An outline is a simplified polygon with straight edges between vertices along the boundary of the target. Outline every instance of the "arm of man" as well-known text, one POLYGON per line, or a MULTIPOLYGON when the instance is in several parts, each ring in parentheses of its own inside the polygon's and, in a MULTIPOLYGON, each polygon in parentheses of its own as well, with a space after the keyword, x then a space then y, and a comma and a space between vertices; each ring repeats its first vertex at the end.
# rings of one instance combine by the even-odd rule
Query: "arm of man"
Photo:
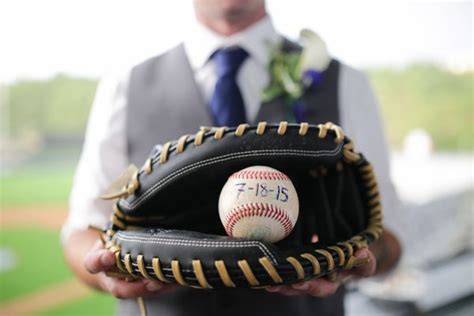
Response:
POLYGON ((311 295, 317 297, 324 297, 334 294, 344 280, 350 278, 362 278, 387 273, 395 267, 401 256, 401 247, 395 233, 393 233, 391 227, 397 227, 396 214, 399 207, 399 201, 390 177, 388 153, 382 121, 380 116, 378 103, 368 80, 364 74, 346 65, 342 65, 340 84, 341 123, 344 130, 353 140, 357 147, 367 158, 371 162, 375 169, 382 198, 387 226, 378 240, 367 249, 360 249, 354 254, 357 259, 368 261, 365 265, 357 266, 350 270, 339 273, 335 281, 330 281, 324 277, 288 286, 274 287, 267 288, 268 291, 288 295, 311 295))
POLYGON ((90 224, 100 227, 106 224, 112 211, 112 205, 110 201, 104 201, 99 198, 114 179, 115 180, 128 164, 126 149, 125 128, 126 102, 128 74, 125 79, 115 76, 107 77, 100 83, 90 115, 83 150, 76 172, 72 191, 70 197, 70 212, 62 231, 62 240, 65 258, 71 269, 83 282, 96 289, 110 293, 119 298, 127 298, 141 296, 149 296, 172 290, 173 286, 142 280, 134 282, 129 282, 115 278, 107 277, 105 273, 115 265, 115 259, 113 253, 104 249, 96 231, 87 228, 90 224))

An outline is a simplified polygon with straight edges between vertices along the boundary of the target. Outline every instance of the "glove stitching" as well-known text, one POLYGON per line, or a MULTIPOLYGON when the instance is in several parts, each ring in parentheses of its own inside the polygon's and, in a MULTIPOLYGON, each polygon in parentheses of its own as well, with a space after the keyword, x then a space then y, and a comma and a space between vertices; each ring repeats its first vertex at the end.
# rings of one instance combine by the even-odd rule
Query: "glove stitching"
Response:
POLYGON ((282 155, 308 157, 320 157, 322 156, 333 157, 337 155, 344 146, 340 142, 334 150, 307 151, 301 150, 263 150, 247 152, 238 152, 212 158, 194 163, 177 170, 155 184, 142 195, 131 203, 126 200, 120 200, 120 206, 128 210, 139 206, 144 203, 149 196, 173 179, 198 168, 201 167, 239 158, 243 158, 273 155, 282 155))
POLYGON ((192 246, 199 247, 222 248, 248 248, 257 247, 262 253, 264 255, 271 258, 272 262, 277 266, 278 262, 272 251, 268 249, 265 245, 259 242, 255 241, 231 242, 222 242, 218 241, 214 242, 189 240, 175 239, 159 238, 155 237, 143 237, 135 236, 131 237, 125 236, 119 232, 113 237, 118 241, 131 241, 140 243, 161 244, 177 246, 192 246))

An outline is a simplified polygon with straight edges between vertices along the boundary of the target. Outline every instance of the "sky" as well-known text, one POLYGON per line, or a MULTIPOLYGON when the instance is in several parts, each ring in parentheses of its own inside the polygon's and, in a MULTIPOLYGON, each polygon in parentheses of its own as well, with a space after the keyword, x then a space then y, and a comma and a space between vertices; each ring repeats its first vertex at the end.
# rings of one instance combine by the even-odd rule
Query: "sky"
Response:
MULTIPOLYGON (((159 0, 0 0, 0 82, 7 82, 27 78, 46 78, 61 72, 75 75, 95 78, 115 69, 129 66, 145 58, 157 54, 178 43, 182 37, 192 31, 193 17, 191 0, 163 1, 159 0)), ((471 1, 417 1, 313 0, 267 0, 268 10, 278 31, 289 38, 296 39, 301 28, 309 28, 320 34, 334 56, 356 67, 371 67, 384 66, 401 67, 419 61, 437 63, 458 71, 472 69, 472 49, 473 41, 472 26, 473 6, 471 1)))

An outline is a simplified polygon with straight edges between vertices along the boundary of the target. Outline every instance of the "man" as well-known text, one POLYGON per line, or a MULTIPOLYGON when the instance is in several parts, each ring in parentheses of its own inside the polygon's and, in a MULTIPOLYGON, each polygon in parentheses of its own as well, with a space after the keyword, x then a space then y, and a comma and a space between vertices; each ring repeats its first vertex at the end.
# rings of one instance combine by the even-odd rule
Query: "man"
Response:
MULTIPOLYGON (((181 45, 160 56, 151 59, 135 67, 119 80, 104 80, 100 85, 90 117, 84 148, 77 172, 71 197, 71 213, 62 233, 66 259, 79 278, 92 287, 122 299, 119 304, 118 314, 138 314, 139 308, 136 297, 145 297, 145 307, 149 314, 170 315, 254 314, 261 313, 276 315, 343 315, 343 288, 340 283, 348 276, 365 277, 390 270, 398 260, 400 249, 397 239, 388 230, 370 250, 364 249, 356 253, 357 258, 369 258, 369 263, 340 275, 335 282, 319 279, 284 287, 275 287, 264 290, 228 291, 211 292, 180 288, 176 286, 148 280, 129 282, 105 276, 104 272, 114 266, 115 260, 112 253, 103 249, 96 233, 86 228, 90 224, 101 226, 107 222, 112 209, 110 203, 100 200, 99 196, 130 162, 141 165, 154 143, 162 143, 179 135, 194 132, 200 125, 208 126, 220 121, 228 112, 219 100, 228 92, 227 99, 240 100, 241 107, 239 115, 249 122, 261 120, 279 121, 278 110, 285 108, 277 100, 271 104, 261 104, 261 93, 270 80, 268 66, 270 59, 269 44, 279 44, 284 40, 276 33, 266 12, 264 0, 194 0, 197 25, 191 37, 181 45), (221 76, 221 68, 218 55, 238 47, 240 58, 234 76, 221 76), (147 140, 144 135, 153 135, 147 140)), ((309 123, 320 123, 316 119, 327 118, 340 124, 374 165, 378 175, 386 209, 393 212, 396 199, 388 174, 387 154, 375 100, 365 77, 357 71, 334 61, 327 71, 325 85, 317 96, 307 96, 323 107, 317 109, 318 117, 308 117, 309 123), (364 135, 373 135, 370 140, 364 135)))

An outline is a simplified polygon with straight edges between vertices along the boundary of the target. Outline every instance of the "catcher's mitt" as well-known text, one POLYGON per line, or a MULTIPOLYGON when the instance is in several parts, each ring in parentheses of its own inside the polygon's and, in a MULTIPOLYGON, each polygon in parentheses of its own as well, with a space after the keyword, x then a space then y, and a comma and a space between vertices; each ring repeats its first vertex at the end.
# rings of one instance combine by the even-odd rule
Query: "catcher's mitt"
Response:
POLYGON ((258 287, 286 284, 326 275, 341 269, 348 269, 360 263, 353 255, 355 251, 378 238, 382 231, 382 217, 379 193, 372 166, 358 153, 354 151, 352 142, 345 137, 341 128, 331 123, 316 126, 305 123, 268 125, 262 121, 257 126, 241 125, 235 128, 202 128, 196 135, 184 135, 177 141, 168 142, 148 159, 141 170, 136 171, 120 192, 107 198, 120 198, 115 205, 111 224, 106 231, 105 246, 115 253, 118 271, 123 276, 156 279, 166 282, 176 282, 182 285, 209 289, 227 287, 258 287), (278 169, 290 177, 298 193, 300 204, 300 215, 295 228, 287 238, 275 244, 228 237, 220 221, 217 207, 220 190, 231 174, 250 165, 265 165, 278 169), (318 242, 314 243, 314 234, 318 235, 318 242))

